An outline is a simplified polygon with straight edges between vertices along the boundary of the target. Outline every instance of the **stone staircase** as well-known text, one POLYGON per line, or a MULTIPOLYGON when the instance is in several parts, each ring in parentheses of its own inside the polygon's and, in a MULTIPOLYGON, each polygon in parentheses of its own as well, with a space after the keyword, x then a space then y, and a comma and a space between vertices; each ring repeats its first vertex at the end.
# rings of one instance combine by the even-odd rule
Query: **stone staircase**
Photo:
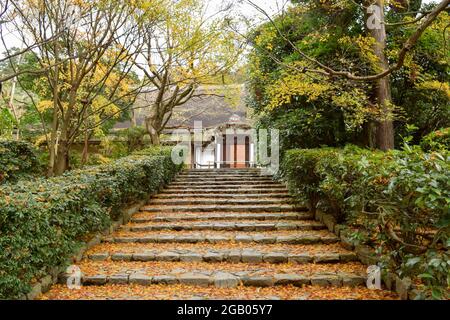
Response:
POLYGON ((191 170, 182 172, 173 183, 155 197, 135 215, 129 223, 88 251, 79 266, 83 273, 82 279, 83 287, 79 290, 70 290, 65 286, 66 277, 60 277, 61 284, 53 287, 42 299, 329 299, 333 298, 350 299, 380 299, 393 298, 386 292, 365 289, 366 267, 357 261, 356 255, 340 246, 338 237, 328 231, 324 225, 315 221, 306 208, 294 204, 283 184, 273 181, 271 177, 261 175, 259 169, 221 169, 217 170, 191 170))

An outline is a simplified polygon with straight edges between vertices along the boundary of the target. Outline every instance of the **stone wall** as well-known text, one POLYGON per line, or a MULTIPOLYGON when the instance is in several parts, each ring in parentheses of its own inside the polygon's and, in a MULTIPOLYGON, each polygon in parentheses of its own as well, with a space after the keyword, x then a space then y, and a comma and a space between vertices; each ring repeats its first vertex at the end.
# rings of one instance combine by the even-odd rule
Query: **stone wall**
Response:
MULTIPOLYGON (((379 259, 374 249, 366 245, 360 245, 351 240, 345 225, 338 224, 333 216, 325 213, 319 210, 316 210, 315 217, 316 220, 326 225, 329 231, 334 233, 340 238, 342 243, 347 249, 355 251, 359 260, 364 264, 368 266, 377 265, 379 261, 379 259)), ((408 278, 401 279, 395 274, 382 270, 382 281, 384 286, 389 290, 396 292, 402 300, 412 300, 417 296, 418 291, 412 284, 410 279, 408 278)))

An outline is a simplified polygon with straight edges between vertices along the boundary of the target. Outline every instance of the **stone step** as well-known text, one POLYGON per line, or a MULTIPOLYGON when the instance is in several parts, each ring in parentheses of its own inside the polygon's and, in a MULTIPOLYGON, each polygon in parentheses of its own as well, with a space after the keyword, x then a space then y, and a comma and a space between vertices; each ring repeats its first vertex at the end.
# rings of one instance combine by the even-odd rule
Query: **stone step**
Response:
POLYGON ((187 198, 202 199, 224 199, 228 200, 237 199, 237 200, 242 199, 268 199, 283 199, 289 201, 293 198, 286 194, 281 193, 269 194, 219 194, 216 192, 212 194, 208 193, 192 193, 188 194, 172 193, 163 193, 153 196, 152 199, 183 199, 187 198))
POLYGON ((266 194, 270 195, 279 194, 288 195, 288 192, 286 188, 247 188, 241 188, 237 187, 233 188, 222 188, 222 190, 219 186, 205 187, 194 187, 192 188, 174 187, 169 186, 163 190, 161 194, 175 193, 182 194, 191 194, 197 192, 203 194, 217 195, 228 194, 236 195, 243 194, 266 194))
POLYGON ((182 221, 211 220, 257 220, 261 221, 280 220, 313 220, 313 214, 305 212, 303 213, 294 212, 292 213, 226 213, 204 214, 178 214, 173 216, 163 215, 165 216, 150 214, 144 214, 140 213, 131 219, 131 222, 135 223, 158 222, 175 222, 182 221))
POLYGON ((200 234, 196 233, 176 232, 162 234, 155 232, 150 232, 136 236, 132 233, 121 236, 115 236, 108 239, 109 242, 118 243, 230 243, 228 242, 241 243, 270 244, 286 244, 299 245, 322 244, 331 244, 339 242, 339 239, 334 235, 330 233, 318 232, 311 231, 301 233, 297 231, 294 233, 266 233, 262 234, 254 233, 243 233, 223 232, 215 234, 213 233, 204 233, 200 234))
POLYGON ((326 229, 325 225, 314 221, 294 222, 255 222, 251 221, 237 222, 228 222, 226 221, 222 222, 201 221, 197 222, 169 223, 134 224, 131 224, 126 226, 122 226, 121 230, 125 231, 138 232, 165 230, 182 231, 182 230, 193 231, 206 230, 229 231, 270 231, 293 230, 305 231, 312 230, 322 230, 326 229))
POLYGON ((182 174, 184 173, 177 175, 178 178, 187 179, 191 179, 189 178, 196 179, 215 179, 219 180, 226 179, 247 179, 256 178, 272 180, 274 179, 270 176, 268 176, 257 174, 226 174, 222 175, 214 174, 182 174))
POLYGON ((206 199, 155 199, 151 200, 150 205, 165 205, 163 206, 172 205, 176 206, 187 205, 266 205, 287 204, 290 202, 285 199, 220 199, 208 198, 206 199))
MULTIPOLYGON (((233 288, 222 288, 218 291, 216 286, 197 286, 183 285, 179 284, 175 286, 154 284, 144 286, 134 285, 126 287, 114 284, 108 284, 100 286, 82 286, 79 290, 75 290, 68 288, 66 283, 56 285, 40 299, 47 300, 104 300, 105 298, 109 300, 188 300, 247 300, 263 301, 267 300, 269 305, 274 300, 398 300, 398 296, 392 292, 380 290, 372 290, 362 286, 350 288, 348 286, 338 287, 333 287, 331 291, 329 287, 309 286, 305 286, 261 287, 257 288, 249 286, 240 286, 233 288), (127 290, 120 290, 123 288, 127 290)), ((120 278, 113 277, 113 283, 120 283, 120 278)), ((190 318, 203 319, 205 315, 190 318)), ((219 287, 226 286, 224 284, 219 287)))
POLYGON ((151 205, 140 208, 140 210, 146 212, 158 212, 162 213, 173 212, 237 212, 259 212, 257 213, 266 212, 287 212, 308 211, 308 209, 304 207, 297 207, 293 205, 192 205, 174 206, 170 205, 168 206, 160 205, 150 206, 151 205))
POLYGON ((272 178, 272 176, 264 174, 260 172, 255 171, 253 172, 240 172, 242 173, 234 172, 221 172, 217 173, 211 172, 186 172, 178 174, 179 177, 205 177, 209 178, 216 177, 220 178, 225 177, 267 177, 272 178))
MULTIPOLYGON (((367 277, 361 274, 337 272, 328 272, 330 273, 318 272, 309 274, 295 273, 277 273, 259 274, 246 271, 228 272, 226 270, 220 271, 210 271, 200 270, 191 272, 163 273, 156 274, 150 270, 144 270, 131 273, 106 274, 101 272, 95 275, 82 275, 81 282, 83 286, 102 286, 107 284, 122 285, 138 285, 142 286, 159 285, 178 285, 199 286, 204 287, 209 286, 213 286, 217 288, 235 288, 239 286, 263 287, 284 286, 292 285, 298 287, 313 285, 323 287, 355 287, 362 286, 367 282, 367 277)), ((64 274, 59 277, 59 283, 66 284, 70 274, 64 274)))
POLYGON ((177 177, 174 182, 190 182, 201 183, 201 182, 205 183, 216 182, 225 183, 229 183, 235 181, 243 183, 257 182, 261 182, 261 183, 265 182, 270 183, 274 182, 281 183, 270 178, 252 177, 245 177, 239 178, 235 177, 231 178, 206 178, 202 177, 196 178, 191 178, 177 177))
POLYGON ((167 189, 216 189, 220 190, 225 189, 275 189, 288 190, 284 185, 278 184, 225 184, 227 185, 219 184, 208 184, 192 185, 188 184, 184 185, 174 184, 170 184, 167 189))
POLYGON ((357 261, 357 257, 355 253, 351 252, 331 253, 323 253, 309 252, 301 253, 289 252, 289 250, 265 251, 250 248, 246 249, 219 249, 204 251, 192 249, 186 250, 172 249, 174 250, 136 250, 132 252, 126 250, 122 252, 118 251, 110 252, 107 251, 88 254, 87 258, 92 261, 104 261, 108 260, 117 261, 125 261, 144 262, 157 261, 180 262, 237 263, 262 264, 260 263, 281 264, 285 263, 298 264, 321 263, 325 264, 334 263, 344 263, 357 261))
POLYGON ((209 169, 192 169, 183 171, 183 173, 192 173, 196 174, 209 173, 219 174, 224 173, 235 173, 237 174, 249 172, 261 172, 263 171, 259 168, 213 168, 209 169))
POLYGON ((184 186, 188 187, 195 186, 217 186, 226 187, 230 185, 247 186, 269 186, 274 187, 272 186, 286 187, 278 182, 270 180, 266 181, 257 181, 251 180, 253 181, 237 180, 231 180, 229 181, 176 181, 169 184, 172 186, 184 186))
POLYGON ((239 179, 246 179, 253 178, 258 179, 273 180, 273 177, 268 175, 262 175, 258 173, 242 174, 188 174, 184 174, 182 173, 177 175, 177 178, 190 179, 188 178, 197 179, 216 180, 239 179))

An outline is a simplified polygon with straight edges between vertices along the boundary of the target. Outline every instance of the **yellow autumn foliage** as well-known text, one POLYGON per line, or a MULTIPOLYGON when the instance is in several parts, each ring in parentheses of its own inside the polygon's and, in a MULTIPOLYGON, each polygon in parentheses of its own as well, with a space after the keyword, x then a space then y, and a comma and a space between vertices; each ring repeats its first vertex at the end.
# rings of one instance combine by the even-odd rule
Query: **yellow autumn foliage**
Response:
POLYGON ((41 100, 37 105, 37 110, 42 113, 47 111, 48 110, 52 109, 54 104, 53 101, 47 100, 41 100))
POLYGON ((359 35, 355 37, 345 36, 339 39, 339 43, 347 47, 353 47, 357 48, 359 55, 363 61, 369 64, 376 73, 382 71, 379 66, 379 59, 375 54, 373 49, 375 45, 376 40, 372 37, 359 35))
POLYGON ((449 100, 450 100, 450 87, 449 83, 440 82, 436 80, 432 80, 430 81, 426 81, 419 84, 416 87, 420 89, 431 90, 439 91, 446 95, 449 100))
POLYGON ((273 109, 291 103, 294 96, 302 96, 306 97, 308 102, 311 102, 316 100, 322 95, 331 89, 333 87, 328 83, 311 82, 305 75, 299 75, 287 74, 267 87, 266 92, 270 100, 268 105, 268 109, 273 109))

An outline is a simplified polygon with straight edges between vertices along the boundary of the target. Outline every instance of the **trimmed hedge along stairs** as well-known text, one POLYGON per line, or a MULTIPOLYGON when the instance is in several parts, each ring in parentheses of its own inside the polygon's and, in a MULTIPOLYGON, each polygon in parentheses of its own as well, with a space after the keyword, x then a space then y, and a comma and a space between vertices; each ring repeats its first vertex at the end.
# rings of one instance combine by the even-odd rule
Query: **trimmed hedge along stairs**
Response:
POLYGON ((404 149, 384 153, 350 146, 343 149, 325 148, 318 149, 288 150, 282 163, 282 175, 295 199, 308 205, 314 211, 326 213, 329 226, 336 224, 334 231, 346 243, 356 246, 367 246, 376 251, 375 259, 372 264, 376 263, 382 268, 386 283, 392 283, 390 274, 412 284, 415 299, 450 299, 450 152, 444 148, 438 148, 438 151, 425 152, 418 147, 405 145, 404 149))
POLYGON ((172 180, 177 173, 181 170, 181 166, 174 165, 171 159, 171 148, 150 148, 109 164, 71 172, 60 177, 50 179, 22 180, 13 185, 6 184, 0 188, 0 299, 21 298, 30 291, 33 282, 51 273, 55 267, 71 264, 70 259, 93 233, 104 230, 119 218, 121 209, 130 204, 144 199, 172 180))

